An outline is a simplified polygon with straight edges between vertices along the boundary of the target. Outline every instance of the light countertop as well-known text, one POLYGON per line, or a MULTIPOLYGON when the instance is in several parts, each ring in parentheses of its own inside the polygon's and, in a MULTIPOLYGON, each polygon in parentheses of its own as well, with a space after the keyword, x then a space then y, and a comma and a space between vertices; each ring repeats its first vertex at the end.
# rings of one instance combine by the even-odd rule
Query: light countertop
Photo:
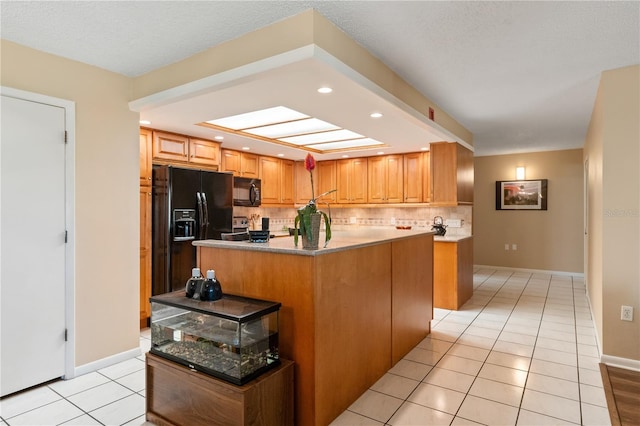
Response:
MULTIPOLYGON (((364 227, 351 230, 333 229, 333 235, 327 246, 323 248, 325 234, 321 231, 319 249, 315 250, 302 249, 302 242, 300 237, 296 248, 293 236, 286 236, 271 238, 267 243, 253 243, 245 241, 200 240, 192 242, 194 246, 221 248, 236 250, 245 250, 313 256, 362 247, 379 244, 401 239, 433 234, 434 232, 426 229, 398 230, 391 228, 375 228, 364 227)), ((275 231, 273 235, 278 235, 275 231)))

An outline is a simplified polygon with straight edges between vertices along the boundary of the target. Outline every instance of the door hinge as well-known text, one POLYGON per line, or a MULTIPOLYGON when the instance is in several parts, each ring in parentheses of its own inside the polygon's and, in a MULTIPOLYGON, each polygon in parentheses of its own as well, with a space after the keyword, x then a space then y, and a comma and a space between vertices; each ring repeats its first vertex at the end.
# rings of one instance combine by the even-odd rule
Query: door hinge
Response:
POLYGON ((65 329, 64 334, 64 340, 65 342, 68 341, 68 329, 65 329))
POLYGON ((65 230, 64 241, 66 244, 68 241, 68 232, 69 231, 65 230))
POLYGON ((64 134, 64 143, 67 144, 68 142, 68 133, 65 129, 64 134))

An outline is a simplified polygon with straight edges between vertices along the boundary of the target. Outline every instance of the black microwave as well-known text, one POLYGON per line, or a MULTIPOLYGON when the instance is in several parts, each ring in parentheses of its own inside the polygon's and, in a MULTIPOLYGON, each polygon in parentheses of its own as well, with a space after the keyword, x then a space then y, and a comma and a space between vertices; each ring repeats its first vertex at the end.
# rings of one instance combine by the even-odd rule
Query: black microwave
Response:
POLYGON ((240 177, 234 177, 233 202, 234 206, 261 206, 261 180, 257 179, 240 177))

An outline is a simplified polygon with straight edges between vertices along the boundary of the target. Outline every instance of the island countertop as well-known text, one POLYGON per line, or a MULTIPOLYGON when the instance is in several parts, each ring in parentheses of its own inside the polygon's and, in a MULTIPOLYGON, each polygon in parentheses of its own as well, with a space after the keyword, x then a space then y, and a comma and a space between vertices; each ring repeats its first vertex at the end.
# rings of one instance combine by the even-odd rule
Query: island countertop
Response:
POLYGON ((294 236, 281 236, 269 239, 267 243, 253 243, 245 241, 199 240, 193 242, 194 246, 240 250, 256 251, 309 256, 315 256, 363 247, 420 236, 436 234, 424 228, 420 229, 402 230, 386 228, 375 228, 369 229, 358 228, 351 230, 333 230, 332 238, 324 248, 324 232, 320 232, 320 241, 319 248, 314 250, 304 249, 302 245, 301 237, 299 237, 298 246, 294 246, 294 236))

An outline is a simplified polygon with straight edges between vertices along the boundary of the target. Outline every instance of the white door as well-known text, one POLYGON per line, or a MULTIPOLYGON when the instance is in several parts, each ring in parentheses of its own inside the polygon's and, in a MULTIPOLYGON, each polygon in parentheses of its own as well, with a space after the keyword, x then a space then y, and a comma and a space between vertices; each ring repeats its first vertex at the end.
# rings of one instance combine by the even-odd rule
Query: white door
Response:
POLYGON ((65 108, 10 97, 2 95, 2 120, 0 144, 1 181, 0 194, 0 255, 1 259, 0 274, 1 332, 0 337, 0 395, 5 395, 64 375, 65 369, 65 108))

